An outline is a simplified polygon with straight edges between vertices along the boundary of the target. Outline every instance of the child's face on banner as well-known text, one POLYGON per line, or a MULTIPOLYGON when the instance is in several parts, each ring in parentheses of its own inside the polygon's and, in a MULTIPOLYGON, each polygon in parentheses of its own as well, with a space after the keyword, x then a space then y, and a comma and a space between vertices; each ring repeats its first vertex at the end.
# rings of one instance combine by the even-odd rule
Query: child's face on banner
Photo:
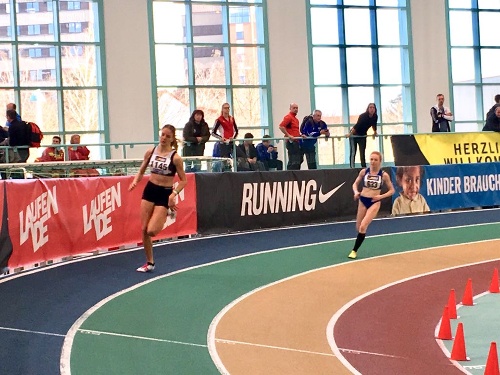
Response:
POLYGON ((412 200, 416 197, 419 192, 421 181, 420 167, 410 167, 403 175, 402 183, 403 195, 408 198, 412 200))

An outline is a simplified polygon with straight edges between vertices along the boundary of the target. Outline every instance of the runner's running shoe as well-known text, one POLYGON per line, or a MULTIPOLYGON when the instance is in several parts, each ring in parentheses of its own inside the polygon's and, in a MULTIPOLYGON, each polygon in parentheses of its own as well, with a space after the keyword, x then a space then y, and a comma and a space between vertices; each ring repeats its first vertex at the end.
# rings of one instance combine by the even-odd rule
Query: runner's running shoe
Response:
POLYGON ((348 258, 352 259, 356 259, 357 257, 357 252, 353 250, 352 250, 348 256, 348 258))
POLYGON ((153 264, 147 263, 142 266, 136 269, 137 272, 142 272, 144 273, 153 271, 155 269, 155 265, 153 264))

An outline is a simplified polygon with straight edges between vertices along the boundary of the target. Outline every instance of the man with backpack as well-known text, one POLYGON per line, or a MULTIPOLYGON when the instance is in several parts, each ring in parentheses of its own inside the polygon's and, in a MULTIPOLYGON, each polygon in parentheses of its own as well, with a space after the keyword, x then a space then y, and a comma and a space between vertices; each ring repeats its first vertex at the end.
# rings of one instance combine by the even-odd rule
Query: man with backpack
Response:
POLYGON ((309 170, 313 169, 317 169, 316 156, 316 148, 317 138, 322 135, 325 135, 326 138, 330 136, 328 128, 325 122, 321 120, 322 114, 321 110, 314 110, 313 114, 305 117, 301 125, 300 130, 301 134, 306 138, 302 140, 302 144, 301 148, 303 153, 306 157, 308 168, 309 170))
POLYGON ((25 163, 29 157, 29 148, 31 141, 31 126, 24 122, 18 120, 16 111, 12 109, 6 111, 6 116, 9 123, 8 131, 9 135, 9 146, 14 147, 20 147, 16 150, 19 157, 19 162, 25 163))

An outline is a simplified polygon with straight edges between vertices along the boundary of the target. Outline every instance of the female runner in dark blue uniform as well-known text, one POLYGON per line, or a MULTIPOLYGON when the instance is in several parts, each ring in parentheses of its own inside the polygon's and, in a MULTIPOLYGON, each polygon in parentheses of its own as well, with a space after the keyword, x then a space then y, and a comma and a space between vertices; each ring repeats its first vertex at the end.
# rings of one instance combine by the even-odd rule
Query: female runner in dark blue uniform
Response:
POLYGON ((380 201, 385 198, 392 196, 395 190, 388 174, 381 170, 382 156, 380 152, 375 151, 370 154, 370 167, 361 170, 352 187, 354 194, 354 200, 359 200, 356 221, 356 229, 358 233, 353 250, 349 253, 348 257, 352 259, 356 259, 358 250, 365 238, 366 232, 368 227, 372 221, 377 215, 381 205, 380 201), (381 194, 381 188, 384 183, 388 189, 387 193, 381 194), (359 184, 363 180, 363 189, 359 192, 359 184))
POLYGON ((175 136, 175 127, 171 125, 164 125, 161 131, 160 141, 159 145, 147 151, 138 173, 129 187, 129 191, 133 190, 141 180, 148 166, 150 167, 151 175, 142 195, 141 208, 141 221, 143 244, 147 262, 136 270, 139 272, 149 272, 154 270, 155 266, 153 254, 152 239, 155 236, 162 230, 167 218, 168 210, 177 211, 176 201, 176 197, 185 186, 187 182, 182 159, 176 152, 178 148, 175 136), (173 188, 174 177, 177 172, 180 180, 175 190, 173 188))

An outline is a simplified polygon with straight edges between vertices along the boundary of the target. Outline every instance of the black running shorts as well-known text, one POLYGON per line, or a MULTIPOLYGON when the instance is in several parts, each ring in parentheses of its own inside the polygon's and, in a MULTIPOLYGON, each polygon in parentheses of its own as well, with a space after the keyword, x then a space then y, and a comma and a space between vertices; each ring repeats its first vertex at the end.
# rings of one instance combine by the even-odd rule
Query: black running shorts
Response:
POLYGON ((166 187, 160 186, 148 181, 148 182, 144 190, 142 195, 142 199, 153 203, 157 206, 163 206, 168 208, 168 203, 169 197, 172 193, 173 187, 166 187))

